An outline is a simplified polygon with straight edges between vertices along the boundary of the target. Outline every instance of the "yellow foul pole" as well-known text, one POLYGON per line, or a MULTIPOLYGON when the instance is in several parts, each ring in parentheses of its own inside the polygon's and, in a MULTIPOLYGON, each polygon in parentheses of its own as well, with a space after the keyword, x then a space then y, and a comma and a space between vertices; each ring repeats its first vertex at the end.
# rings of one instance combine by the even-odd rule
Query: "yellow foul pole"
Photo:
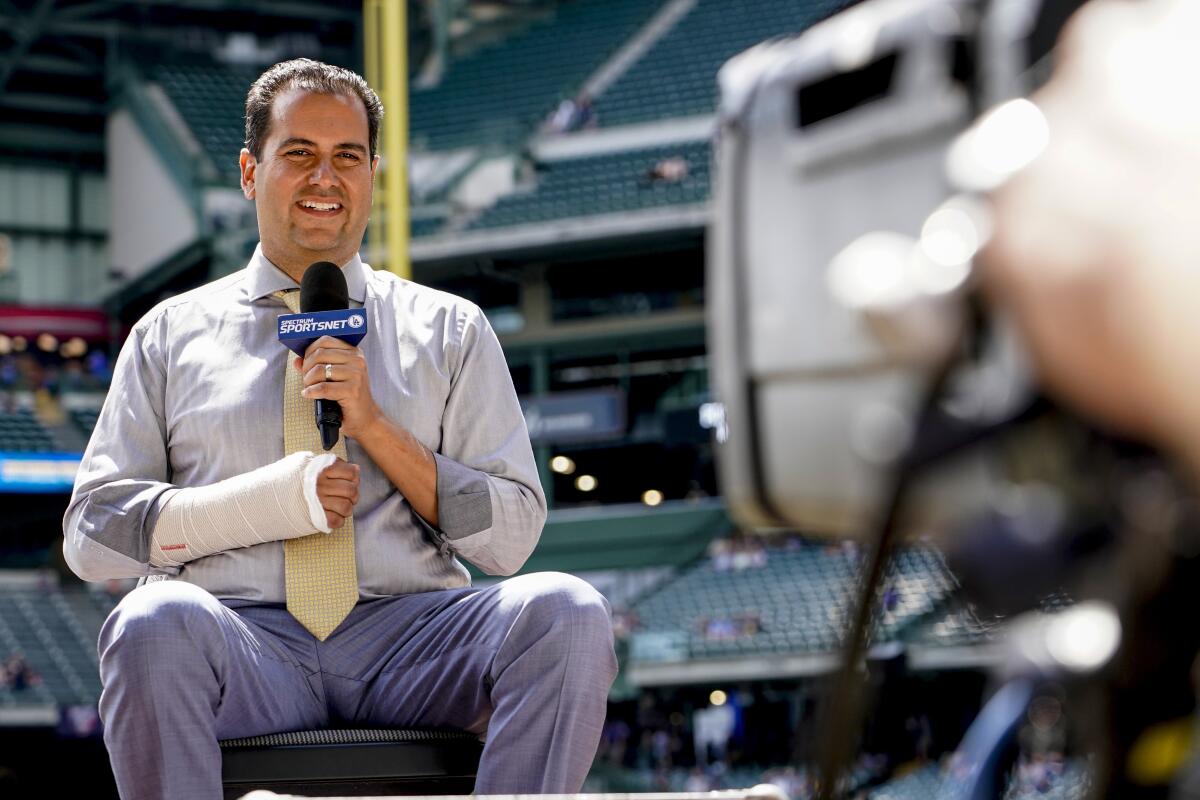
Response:
POLYGON ((381 187, 377 186, 370 230, 372 265, 381 266, 406 279, 412 278, 408 255, 409 224, 407 165, 408 109, 406 0, 364 0, 364 58, 368 81, 379 93, 385 109, 382 131, 383 174, 381 187), (387 244, 385 258, 381 249, 385 235, 387 244))

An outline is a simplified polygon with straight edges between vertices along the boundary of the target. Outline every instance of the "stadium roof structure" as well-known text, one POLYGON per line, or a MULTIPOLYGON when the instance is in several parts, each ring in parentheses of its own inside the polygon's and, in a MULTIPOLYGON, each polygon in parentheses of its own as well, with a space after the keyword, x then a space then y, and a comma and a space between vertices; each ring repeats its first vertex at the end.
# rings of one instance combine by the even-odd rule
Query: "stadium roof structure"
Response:
POLYGON ((361 28, 362 0, 279 0, 248 2, 233 0, 0 0, 0 157, 34 157, 79 163, 103 164, 105 126, 111 102, 112 71, 120 60, 169 50, 175 57, 224 51, 235 57, 241 44, 236 37, 256 36, 266 40, 309 40, 325 57, 341 51, 347 64, 355 60, 361 28))

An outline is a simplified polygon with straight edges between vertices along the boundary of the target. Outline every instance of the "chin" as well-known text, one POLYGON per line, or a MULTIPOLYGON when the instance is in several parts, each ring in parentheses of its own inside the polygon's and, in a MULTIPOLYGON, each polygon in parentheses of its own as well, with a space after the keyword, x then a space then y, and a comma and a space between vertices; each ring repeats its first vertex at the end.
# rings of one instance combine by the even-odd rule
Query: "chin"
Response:
POLYGON ((343 244, 340 239, 298 237, 299 238, 293 240, 295 245, 301 249, 322 255, 330 255, 343 249, 343 244))

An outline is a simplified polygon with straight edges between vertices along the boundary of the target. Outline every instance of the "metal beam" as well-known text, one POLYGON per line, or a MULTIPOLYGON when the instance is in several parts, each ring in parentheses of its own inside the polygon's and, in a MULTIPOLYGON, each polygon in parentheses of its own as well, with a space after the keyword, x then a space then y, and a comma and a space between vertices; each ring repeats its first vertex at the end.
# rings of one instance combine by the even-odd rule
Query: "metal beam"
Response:
MULTIPOLYGON (((118 19, 75 19, 63 14, 56 14, 44 24, 44 32, 76 37, 108 40, 112 38, 135 39, 146 41, 172 42, 178 38, 179 30, 204 26, 200 23, 172 27, 164 24, 126 23, 118 19)), ((339 21, 354 22, 360 19, 360 12, 296 2, 274 2, 269 5, 258 6, 255 10, 259 15, 274 19, 304 19, 316 21, 339 21)), ((10 12, 0 14, 0 26, 9 30, 19 29, 25 22, 25 15, 10 12)), ((178 10, 180 4, 166 0, 138 0, 137 5, 169 7, 178 10)), ((238 4, 223 4, 210 7, 213 12, 243 10, 238 4)), ((186 6, 197 11, 210 10, 209 6, 193 1, 186 6)))
POLYGON ((22 61, 23 67, 31 71, 68 76, 84 77, 97 75, 97 66, 58 56, 39 54, 27 54, 22 61))
POLYGON ((119 9, 123 3, 117 1, 107 0, 103 2, 85 3, 60 10, 57 16, 58 19, 65 20, 79 19, 99 15, 109 14, 119 9))
POLYGON ((107 113, 107 104, 78 97, 70 97, 46 94, 5 92, 0 94, 0 107, 19 110, 50 113, 93 115, 102 115, 107 113))
POLYGON ((260 16, 307 19, 325 21, 358 21, 361 17, 361 11, 356 8, 343 8, 324 3, 310 3, 293 0, 273 0, 269 3, 261 3, 250 9, 240 0, 125 0, 129 4, 137 6, 169 7, 173 9, 193 10, 205 12, 210 11, 250 13, 260 16))
POLYGON ((48 18, 56 0, 39 0, 26 23, 18 28, 16 43, 5 62, 0 67, 0 96, 4 94, 4 89, 12 75, 36 40, 41 36, 48 18))
MULTIPOLYGON (((105 69, 103 54, 97 53, 80 43, 65 36, 48 36, 43 40, 46 45, 60 48, 68 54, 64 57, 77 63, 89 65, 94 73, 102 75, 105 69)), ((107 49, 107 41, 101 44, 107 49)))
POLYGON ((87 134, 74 132, 61 127, 6 123, 0 122, 0 152, 8 150, 79 153, 84 154, 103 154, 105 150, 103 134, 87 134))
POLYGON ((356 8, 347 8, 325 3, 310 3, 299 0, 273 0, 248 9, 242 0, 99 0, 95 2, 71 7, 61 11, 59 17, 65 21, 112 13, 123 8, 152 8, 159 7, 204 13, 248 13, 263 17, 277 17, 291 19, 306 19, 318 21, 344 21, 351 22, 360 20, 360 11, 356 8))

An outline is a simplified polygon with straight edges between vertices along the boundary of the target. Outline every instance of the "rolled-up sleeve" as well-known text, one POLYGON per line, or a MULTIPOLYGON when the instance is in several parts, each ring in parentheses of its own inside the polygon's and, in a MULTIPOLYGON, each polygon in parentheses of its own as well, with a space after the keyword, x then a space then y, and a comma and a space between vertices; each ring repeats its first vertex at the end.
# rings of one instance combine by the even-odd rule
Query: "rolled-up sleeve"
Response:
POLYGON ((439 530, 434 532, 447 548, 457 553, 490 575, 511 575, 518 571, 536 546, 548 513, 545 498, 538 476, 527 428, 500 344, 485 316, 476 308, 461 317, 460 364, 454 376, 442 420, 442 446, 436 455, 439 530))
POLYGON ((166 323, 160 316, 154 320, 144 319, 134 328, 118 356, 111 385, 79 469, 64 520, 64 554, 67 565, 82 579, 92 581, 143 576, 174 570, 153 568, 149 565, 148 541, 165 495, 175 488, 170 484, 164 408, 165 370, 161 348, 160 327, 166 323))

